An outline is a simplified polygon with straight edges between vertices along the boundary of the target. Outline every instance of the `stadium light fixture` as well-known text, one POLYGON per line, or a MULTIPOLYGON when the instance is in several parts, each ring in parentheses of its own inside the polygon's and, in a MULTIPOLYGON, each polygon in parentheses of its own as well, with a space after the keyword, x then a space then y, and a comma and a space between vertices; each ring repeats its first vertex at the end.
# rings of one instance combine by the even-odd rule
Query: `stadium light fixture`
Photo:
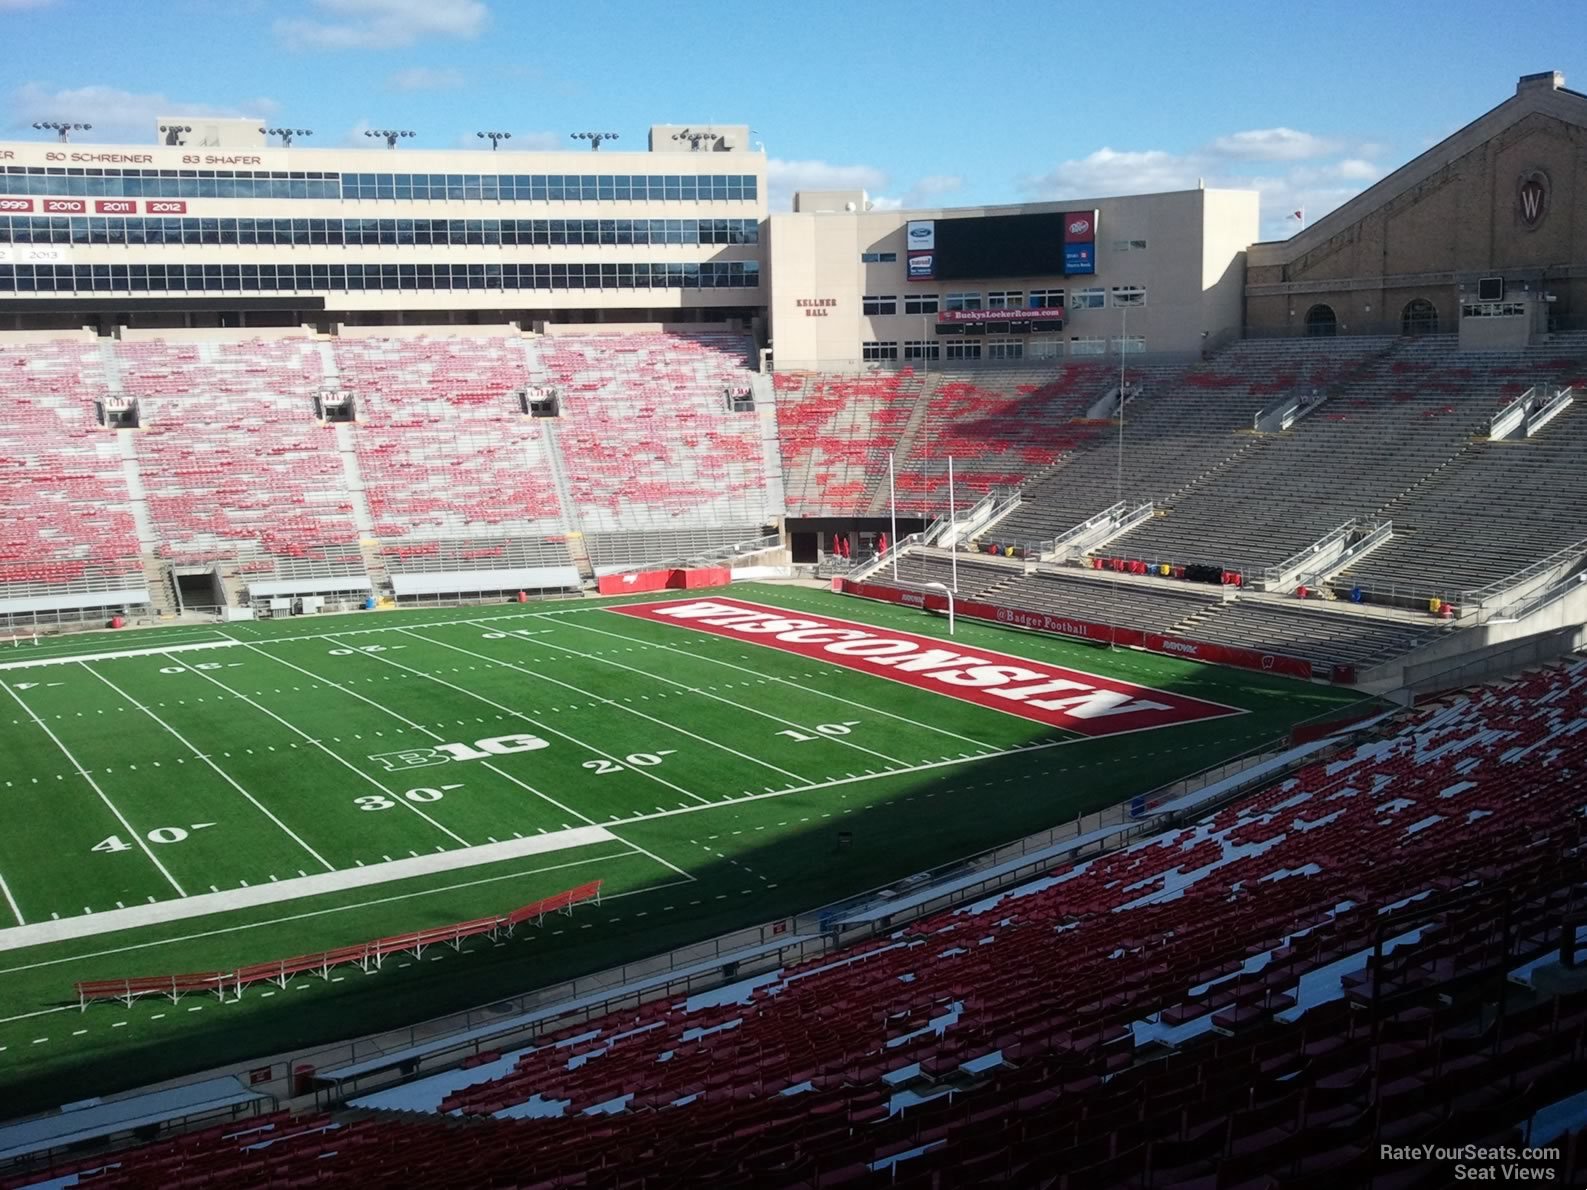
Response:
POLYGON ((70 133, 74 131, 86 131, 92 128, 91 124, 87 123, 48 121, 33 122, 32 127, 37 130, 55 132, 60 143, 70 143, 70 133))
POLYGON ((388 149, 394 149, 400 139, 414 137, 415 133, 411 130, 369 129, 364 132, 365 137, 385 139, 388 149))
POLYGON ((704 145, 721 142, 724 138, 722 134, 713 132, 698 132, 686 128, 672 134, 672 140, 681 142, 685 141, 691 144, 691 151, 700 151, 704 145))
POLYGON ((260 127, 259 132, 264 135, 274 135, 280 137, 283 147, 290 148, 294 137, 305 137, 313 135, 313 130, 286 127, 270 128, 260 127))
POLYGON ((570 134, 572 139, 589 141, 592 151, 598 151, 603 141, 619 139, 619 134, 615 132, 604 132, 583 131, 570 134))
POLYGON ((497 150, 500 142, 511 138, 512 133, 503 131, 476 131, 476 137, 483 139, 489 139, 491 142, 491 147, 492 151, 497 150))
POLYGON ((184 143, 180 138, 184 135, 193 131, 192 126, 188 125, 173 124, 169 125, 162 124, 158 127, 160 132, 165 135, 165 144, 169 146, 178 146, 184 143))

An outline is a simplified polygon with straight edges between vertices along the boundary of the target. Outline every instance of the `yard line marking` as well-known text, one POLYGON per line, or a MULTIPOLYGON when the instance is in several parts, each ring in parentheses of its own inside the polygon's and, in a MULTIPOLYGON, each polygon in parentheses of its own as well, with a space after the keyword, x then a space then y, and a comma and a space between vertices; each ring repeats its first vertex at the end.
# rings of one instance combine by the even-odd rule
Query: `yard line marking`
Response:
MULTIPOLYGON (((769 769, 791 779, 808 783, 810 779, 739 751, 727 745, 696 734, 676 724, 651 716, 633 707, 622 705, 610 698, 600 696, 540 672, 527 669, 511 662, 413 633, 404 631, 420 640, 465 653, 559 685, 588 697, 597 698, 600 702, 662 726, 753 763, 769 769)), ((705 693, 687 685, 649 674, 645 671, 603 658, 594 658, 577 650, 540 641, 529 642, 533 648, 544 644, 568 653, 661 681, 695 693, 705 693)), ((710 694, 706 696, 791 727, 796 725, 764 712, 710 694)), ((478 623, 473 621, 460 621, 464 626, 479 627, 478 623)))
POLYGON ((27 923, 2 874, 0 874, 0 894, 3 894, 5 900, 16 919, 18 925, 26 925, 27 923))
POLYGON ((320 741, 240 692, 235 690, 204 672, 177 661, 184 669, 201 677, 235 696, 287 728, 378 789, 401 805, 405 806, 420 817, 464 847, 472 846, 468 841, 438 822, 412 803, 328 748, 320 741))
POLYGON ((446 850, 364 869, 347 869, 271 884, 267 883, 197 895, 181 902, 139 906, 97 913, 90 918, 71 918, 0 930, 0 951, 7 951, 213 914, 272 905, 309 896, 343 893, 396 880, 424 877, 611 842, 627 843, 603 828, 592 826, 485 847, 446 850))
POLYGON ((570 627, 620 639, 651 644, 655 647, 773 681, 853 707, 957 739, 983 749, 992 746, 932 724, 922 722, 825 691, 801 685, 787 678, 763 673, 722 659, 694 653, 678 647, 627 636, 574 621, 568 621, 570 627))
MULTIPOLYGON (((784 719, 779 716, 750 707, 715 694, 706 689, 699 688, 646 671, 614 661, 609 660, 597 654, 589 654, 566 645, 558 645, 550 641, 535 641, 531 642, 535 647, 544 646, 589 659, 597 659, 603 664, 611 665, 679 688, 749 712, 777 723, 781 723, 784 727, 797 729, 806 726, 790 720, 784 719)), ((901 760, 867 748, 846 738, 826 736, 822 737, 877 757, 891 764, 904 764, 901 760)), ((466 625, 478 627, 483 621, 460 621, 466 625)), ((868 711, 872 709, 857 703, 850 703, 868 711)), ((622 639, 635 640, 639 638, 619 638, 622 639)), ((745 670, 745 672, 753 673, 755 671, 745 670)), ((977 746, 984 747, 985 745, 977 744, 977 746)), ((646 644, 650 642, 640 642, 646 644)))
POLYGON ((336 871, 335 867, 213 761, 150 709, 132 697, 85 662, 79 662, 80 668, 95 677, 134 707, 141 711, 212 769, 225 781, 324 867, 328 871, 336 871))
MULTIPOLYGON (((417 731, 437 740, 442 739, 441 735, 394 710, 345 687, 332 680, 246 642, 238 642, 261 656, 330 686, 383 712, 417 731)), ((563 804, 487 760, 482 766, 590 826, 600 825, 593 819, 563 804)), ((630 843, 636 849, 662 865, 692 880, 692 875, 654 853, 630 843)), ((444 790, 458 786, 442 786, 444 790)))
POLYGON ((136 830, 93 778, 42 719, 33 711, 6 682, 0 684, 12 698, 50 738, 77 772, 90 786, 180 897, 186 898, 186 892, 169 871, 154 854, 140 832, 136 830))
MULTIPOLYGON (((563 738, 615 764, 621 763, 616 757, 565 732, 559 731, 524 713, 430 674, 395 661, 381 654, 364 654, 383 663, 437 683, 484 703, 534 726, 538 730, 563 738)), ((705 806, 713 803, 654 774, 647 769, 629 769, 642 776, 665 786, 705 806)), ((427 643, 439 644, 422 637, 414 638, 427 643)))
MULTIPOLYGON (((547 867, 501 874, 441 887, 404 892, 372 900, 311 910, 288 916, 238 924, 181 936, 138 942, 83 954, 58 957, 7 968, 0 968, 0 976, 21 973, 48 967, 206 939, 259 928, 266 928, 341 912, 354 911, 440 893, 447 893, 488 884, 558 871, 591 863, 607 862, 634 854, 631 850, 614 854, 590 857, 547 867)), ((681 885, 686 881, 669 881, 662 884, 619 894, 603 895, 603 901, 681 885)), ((78 1011, 78 1005, 67 1005, 60 1008, 0 1019, 0 1024, 51 1011, 78 1011)))

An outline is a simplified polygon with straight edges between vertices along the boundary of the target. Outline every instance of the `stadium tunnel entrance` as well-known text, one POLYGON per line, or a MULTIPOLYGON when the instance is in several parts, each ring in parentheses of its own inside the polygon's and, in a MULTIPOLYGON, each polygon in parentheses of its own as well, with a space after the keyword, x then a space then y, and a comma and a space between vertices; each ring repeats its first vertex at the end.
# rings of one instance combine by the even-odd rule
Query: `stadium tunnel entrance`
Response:
MULTIPOLYGON (((789 518, 786 523, 793 564, 813 565, 829 558, 843 558, 842 550, 847 549, 849 559, 862 560, 877 552, 883 538, 891 545, 894 526, 890 517, 841 517, 789 518)), ((896 531, 899 539, 924 530, 929 522, 919 518, 899 517, 896 523, 896 531)))

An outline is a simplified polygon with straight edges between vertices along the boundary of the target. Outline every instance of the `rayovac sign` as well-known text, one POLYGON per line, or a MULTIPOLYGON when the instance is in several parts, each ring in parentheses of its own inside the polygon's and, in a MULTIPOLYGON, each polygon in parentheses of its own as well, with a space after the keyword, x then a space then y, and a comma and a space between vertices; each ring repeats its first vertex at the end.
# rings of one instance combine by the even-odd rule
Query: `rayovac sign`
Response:
POLYGON ((917 251, 907 253, 906 273, 907 279, 911 281, 927 281, 935 278, 935 251, 917 251))

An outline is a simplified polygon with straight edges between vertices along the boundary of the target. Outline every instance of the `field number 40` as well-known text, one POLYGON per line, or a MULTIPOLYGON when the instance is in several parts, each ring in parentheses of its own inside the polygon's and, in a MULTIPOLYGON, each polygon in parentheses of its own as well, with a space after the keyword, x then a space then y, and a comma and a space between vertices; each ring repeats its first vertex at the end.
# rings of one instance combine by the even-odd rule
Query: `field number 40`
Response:
MULTIPOLYGON (((852 728, 859 725, 861 721, 847 721, 840 723, 817 724, 814 730, 822 736, 832 737, 845 736, 851 733, 852 728)), ((820 737, 810 735, 801 731, 789 729, 777 732, 776 734, 788 737, 797 742, 807 742, 820 737)))
MULTIPOLYGON (((144 836, 149 842, 162 845, 178 843, 188 838, 191 831, 199 830, 215 825, 214 823, 197 823, 185 829, 181 827, 161 827, 150 830, 144 836)), ((118 835, 112 835, 91 847, 90 851, 102 853, 116 853, 130 850, 133 845, 125 841, 118 835)))

